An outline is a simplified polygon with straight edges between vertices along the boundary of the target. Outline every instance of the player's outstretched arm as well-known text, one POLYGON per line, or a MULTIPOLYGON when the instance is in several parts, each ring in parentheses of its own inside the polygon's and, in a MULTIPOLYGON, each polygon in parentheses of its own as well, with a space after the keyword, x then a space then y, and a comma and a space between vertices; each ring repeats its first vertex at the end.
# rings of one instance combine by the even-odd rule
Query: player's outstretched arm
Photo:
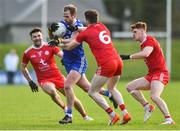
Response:
POLYGON ((63 47, 63 49, 67 50, 71 50, 78 46, 80 43, 78 42, 74 39, 68 43, 65 43, 63 47))
POLYGON ((28 82, 30 87, 33 93, 34 92, 38 92, 38 85, 37 87, 36 83, 33 82, 29 72, 25 64, 22 63, 21 66, 21 70, 24 76, 28 82))
POLYGON ((131 55, 120 55, 120 56, 122 60, 135 59, 143 59, 147 57, 152 53, 153 49, 153 47, 149 46, 146 47, 141 51, 137 53, 135 53, 131 55))
POLYGON ((81 32, 85 30, 86 30, 87 27, 78 27, 77 25, 75 26, 70 25, 70 26, 66 28, 72 32, 76 31, 81 32))
POLYGON ((131 55, 130 54, 130 59, 143 59, 147 57, 152 53, 153 49, 153 47, 149 46, 146 47, 141 51, 137 53, 135 53, 131 55))

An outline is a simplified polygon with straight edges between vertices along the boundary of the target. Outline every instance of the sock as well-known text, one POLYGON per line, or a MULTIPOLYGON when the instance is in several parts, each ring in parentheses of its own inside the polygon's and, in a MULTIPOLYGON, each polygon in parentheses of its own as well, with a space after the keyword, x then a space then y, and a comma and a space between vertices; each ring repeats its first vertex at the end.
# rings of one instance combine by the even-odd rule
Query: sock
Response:
POLYGON ((66 114, 67 115, 70 117, 72 117, 72 109, 70 108, 68 108, 66 114))
POLYGON ((107 108, 105 111, 111 116, 109 117, 114 117, 115 116, 115 112, 113 111, 111 107, 107 108))
POLYGON ((172 116, 165 116, 165 120, 168 121, 173 121, 171 117, 172 116))
POLYGON ((110 92, 107 90, 106 89, 103 95, 109 97, 111 97, 112 96, 110 92))
POLYGON ((143 106, 145 110, 148 109, 149 109, 149 103, 148 102, 143 105, 143 106))
POLYGON ((126 109, 124 104, 120 104, 122 105, 119 105, 119 107, 121 110, 122 112, 125 108, 126 109))
POLYGON ((119 107, 121 110, 123 115, 126 115, 124 114, 128 113, 126 109, 124 104, 120 104, 122 105, 119 105, 119 107))
POLYGON ((67 113, 68 107, 66 105, 64 108, 65 115, 67 113))

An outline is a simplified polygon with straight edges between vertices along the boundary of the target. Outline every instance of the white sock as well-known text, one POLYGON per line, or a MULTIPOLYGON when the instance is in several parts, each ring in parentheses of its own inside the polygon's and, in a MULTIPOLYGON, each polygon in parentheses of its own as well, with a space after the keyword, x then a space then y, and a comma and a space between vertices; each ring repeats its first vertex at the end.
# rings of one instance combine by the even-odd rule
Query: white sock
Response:
POLYGON ((112 116, 112 119, 115 115, 115 112, 114 111, 109 114, 111 118, 112 116))
POLYGON ((123 116, 128 113, 126 109, 125 108, 122 112, 123 116))
POLYGON ((73 115, 68 113, 65 114, 69 116, 69 117, 73 117, 73 115))
POLYGON ((64 109, 65 115, 67 112, 67 108, 68 110, 67 105, 64 109))
POLYGON ((172 118, 165 118, 166 121, 173 121, 172 118))
POLYGON ((149 104, 148 104, 144 106, 144 110, 148 110, 149 108, 149 104))

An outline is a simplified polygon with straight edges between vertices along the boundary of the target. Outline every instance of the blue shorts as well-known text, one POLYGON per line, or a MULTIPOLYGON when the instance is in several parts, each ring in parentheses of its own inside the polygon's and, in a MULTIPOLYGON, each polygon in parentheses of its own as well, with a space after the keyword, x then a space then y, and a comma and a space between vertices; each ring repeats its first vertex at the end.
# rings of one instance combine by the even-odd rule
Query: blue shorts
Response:
POLYGON ((64 65, 67 72, 69 74, 70 71, 73 70, 77 71, 78 72, 82 75, 83 73, 84 75, 87 69, 87 59, 84 57, 82 57, 81 60, 77 60, 70 63, 68 63, 64 62, 64 65))

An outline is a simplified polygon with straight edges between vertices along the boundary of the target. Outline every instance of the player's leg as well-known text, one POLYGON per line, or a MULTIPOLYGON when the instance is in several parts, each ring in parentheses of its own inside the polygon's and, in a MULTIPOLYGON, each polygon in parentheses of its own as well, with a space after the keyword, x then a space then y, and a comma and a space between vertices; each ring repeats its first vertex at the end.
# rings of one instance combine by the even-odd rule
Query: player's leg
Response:
MULTIPOLYGON (((74 105, 76 110, 80 113, 84 120, 93 120, 91 117, 87 116, 87 115, 83 106, 80 100, 76 97, 75 98, 74 105)), ((66 95, 64 89, 57 89, 63 94, 66 98, 66 95)), ((67 113, 67 109, 66 108, 65 113, 67 113)))
POLYGON ((86 75, 84 74, 82 74, 81 77, 77 83, 78 86, 86 92, 88 92, 91 85, 91 84, 86 77, 86 75))
POLYGON ((102 95, 99 94, 99 92, 102 86, 107 82, 108 78, 103 76, 98 76, 100 75, 95 74, 92 80, 91 85, 91 89, 90 87, 88 94, 89 92, 89 94, 96 103, 108 113, 111 118, 111 120, 109 124, 111 125, 116 123, 119 119, 119 117, 112 109, 108 104, 105 99, 104 99, 102 95))
POLYGON ((82 116, 84 120, 90 121, 94 119, 90 117, 89 117, 85 111, 85 110, 80 100, 76 97, 75 98, 74 105, 76 109, 77 110, 78 110, 81 115, 82 116))
MULTIPOLYGON (((78 82, 81 77, 81 74, 78 72, 74 70, 71 70, 66 79, 65 84, 65 91, 67 98, 67 104, 68 108, 67 112, 67 116, 72 117, 72 108, 74 104, 75 106, 75 108, 80 112, 84 119, 85 120, 94 120, 88 116, 87 115, 84 109, 84 108, 81 103, 79 99, 76 98, 73 90, 73 86, 78 82)), ((59 122, 62 124, 63 124, 67 122, 63 119, 63 120, 59 122)), ((66 115, 65 117, 67 118, 66 115)))
POLYGON ((110 102, 112 102, 115 109, 116 108, 117 110, 118 106, 118 105, 113 96, 110 92, 109 90, 102 88, 101 88, 99 92, 100 94, 105 96, 109 98, 110 102))
POLYGON ((72 108, 74 104, 75 96, 73 89, 73 87, 79 80, 81 76, 82 75, 78 72, 74 70, 71 70, 69 74, 67 75, 64 87, 67 99, 67 106, 71 108, 72 108))
POLYGON ((109 90, 113 96, 113 97, 118 105, 119 105, 120 110, 122 111, 123 117, 122 124, 124 124, 129 123, 127 122, 131 120, 131 116, 130 115, 127 111, 125 106, 123 98, 121 94, 117 89, 116 87, 120 78, 120 76, 118 75, 113 77, 112 77, 108 80, 107 85, 109 90))
POLYGON ((41 85, 43 91, 49 95, 54 102, 58 105, 64 110, 66 106, 57 92, 55 86, 56 85, 50 82, 46 82, 41 85))
POLYGON ((149 104, 147 100, 146 100, 144 96, 140 90, 148 90, 150 89, 150 85, 149 81, 148 81, 143 77, 136 79, 130 82, 130 84, 129 82, 127 86, 127 90, 139 103, 140 101, 140 103, 144 108, 145 113, 144 118, 144 122, 148 120, 150 117, 152 113, 155 108, 154 106, 149 104))
POLYGON ((58 122, 61 124, 73 123, 72 122, 72 110, 74 103, 75 99, 75 95, 73 90, 73 86, 78 82, 81 76, 82 75, 78 72, 74 70, 71 70, 67 76, 65 81, 64 88, 67 100, 67 107, 68 107, 66 115, 63 119, 58 122), (69 120, 70 118, 71 120, 71 121, 69 120))
POLYGON ((128 83, 126 88, 129 93, 139 102, 142 104, 140 105, 144 105, 148 102, 147 101, 144 96, 140 90, 149 90, 150 88, 150 83, 143 77, 136 79, 128 83))
POLYGON ((158 107, 163 114, 165 118, 165 123, 162 124, 174 124, 174 123, 169 112, 167 105, 165 102, 160 96, 162 93, 164 89, 164 84, 157 80, 153 80, 151 83, 151 98, 153 101, 154 102, 155 102, 158 107))
MULTIPOLYGON (((88 91, 91 86, 91 84, 86 77, 86 76, 87 75, 83 74, 77 84, 78 86, 86 92, 88 92, 88 91)), ((101 88, 99 93, 102 95, 109 97, 110 101, 112 101, 114 106, 116 107, 114 108, 117 108, 117 104, 109 91, 103 88, 101 88)))

